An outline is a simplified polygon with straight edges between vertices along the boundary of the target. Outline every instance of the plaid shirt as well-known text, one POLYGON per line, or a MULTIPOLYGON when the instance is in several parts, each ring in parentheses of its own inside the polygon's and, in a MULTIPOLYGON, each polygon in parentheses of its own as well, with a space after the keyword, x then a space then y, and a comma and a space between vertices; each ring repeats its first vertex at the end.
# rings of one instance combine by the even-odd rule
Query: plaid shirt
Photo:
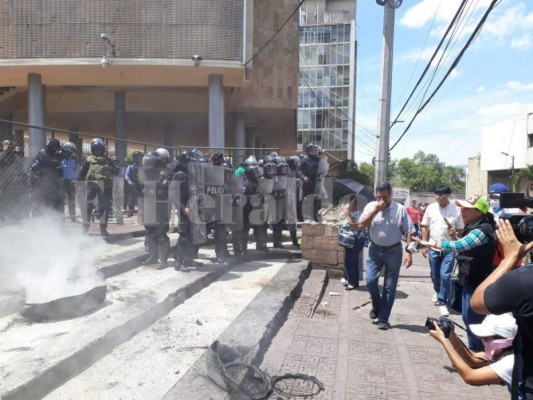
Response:
POLYGON ((473 248, 480 246, 484 244, 489 243, 490 240, 488 236, 478 229, 474 229, 466 236, 456 241, 444 241, 440 242, 440 247, 444 250, 454 250, 459 253, 461 253, 473 248))

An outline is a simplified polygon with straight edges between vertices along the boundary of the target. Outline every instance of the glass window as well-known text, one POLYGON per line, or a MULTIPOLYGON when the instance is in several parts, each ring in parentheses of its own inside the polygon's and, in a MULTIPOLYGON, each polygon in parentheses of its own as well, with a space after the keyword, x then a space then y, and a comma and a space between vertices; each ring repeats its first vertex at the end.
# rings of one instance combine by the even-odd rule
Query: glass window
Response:
POLYGON ((302 134, 301 132, 297 132, 297 142, 298 144, 302 144, 302 134))
POLYGON ((332 26, 331 29, 331 42, 337 42, 338 40, 338 30, 337 26, 332 26))

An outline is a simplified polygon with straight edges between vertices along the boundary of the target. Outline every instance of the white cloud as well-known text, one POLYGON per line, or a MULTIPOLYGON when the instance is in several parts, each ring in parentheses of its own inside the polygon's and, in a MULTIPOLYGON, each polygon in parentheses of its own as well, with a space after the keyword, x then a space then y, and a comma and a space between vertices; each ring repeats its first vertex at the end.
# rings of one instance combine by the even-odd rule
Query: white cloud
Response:
POLYGON ((458 69, 453 69, 450 74, 449 77, 451 79, 453 79, 460 75, 460 71, 456 70, 458 69))
POLYGON ((485 86, 481 85, 482 86, 478 86, 476 89, 476 93, 481 94, 485 92, 486 90, 485 86))
POLYGON ((529 34, 524 34, 523 36, 517 37, 511 39, 511 43, 510 44, 511 48, 522 49, 527 49, 530 47, 531 43, 531 39, 529 34))

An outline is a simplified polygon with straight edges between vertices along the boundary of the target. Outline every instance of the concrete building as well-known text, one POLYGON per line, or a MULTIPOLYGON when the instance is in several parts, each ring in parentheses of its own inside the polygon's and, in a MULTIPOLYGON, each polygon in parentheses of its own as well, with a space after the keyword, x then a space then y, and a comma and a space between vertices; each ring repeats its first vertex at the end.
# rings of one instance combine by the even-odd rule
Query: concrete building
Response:
POLYGON ((300 149, 310 142, 314 142, 320 145, 326 150, 342 160, 354 160, 356 48, 356 31, 355 26, 356 0, 308 0, 302 6, 300 13, 300 73, 298 87, 298 127, 297 142, 300 149))
MULTIPOLYGON (((232 147, 276 147, 286 154, 296 150, 296 128, 298 49, 298 12, 283 26, 298 4, 298 0, 132 0, 60 1, 54 0, 0 0, 0 114, 1 119, 83 132, 106 137, 162 144, 169 147, 187 146, 232 147)), ((32 155, 42 147, 45 137, 43 130, 31 128, 18 130, 3 122, 2 134, 26 135, 32 155)), ((125 155, 126 145, 116 141, 116 156, 125 155)))
MULTIPOLYGON (((511 179, 519 170, 533 164, 533 112, 526 115, 504 121, 482 128, 481 135, 481 150, 480 154, 469 159, 467 174, 466 191, 466 197, 475 194, 486 194, 489 186, 496 182, 501 182, 511 190, 513 186, 511 179)), ((533 188, 530 182, 525 179, 519 181, 515 179, 514 191, 525 192, 527 196, 533 196, 533 188)))

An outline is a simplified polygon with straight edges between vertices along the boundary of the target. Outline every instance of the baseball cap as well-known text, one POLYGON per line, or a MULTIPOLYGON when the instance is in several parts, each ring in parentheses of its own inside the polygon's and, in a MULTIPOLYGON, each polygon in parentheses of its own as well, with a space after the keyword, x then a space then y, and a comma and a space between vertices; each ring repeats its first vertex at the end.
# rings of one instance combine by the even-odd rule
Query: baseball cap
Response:
POLYGON ((511 314, 507 313, 506 314, 498 315, 491 314, 486 317, 481 324, 470 324, 469 327, 470 331, 476 336, 480 338, 498 336, 505 338, 513 338, 517 333, 517 327, 515 319, 511 314))
POLYGON ((490 194, 498 194, 502 193, 509 192, 509 189, 504 184, 500 183, 494 183, 489 187, 488 192, 490 194))
POLYGON ((448 186, 440 185, 438 186, 437 186, 434 193, 437 194, 451 194, 451 188, 448 186))
POLYGON ((455 203, 456 206, 463 208, 475 208, 484 214, 488 212, 490 207, 487 198, 484 196, 474 195, 469 197, 465 200, 457 200, 455 203))

